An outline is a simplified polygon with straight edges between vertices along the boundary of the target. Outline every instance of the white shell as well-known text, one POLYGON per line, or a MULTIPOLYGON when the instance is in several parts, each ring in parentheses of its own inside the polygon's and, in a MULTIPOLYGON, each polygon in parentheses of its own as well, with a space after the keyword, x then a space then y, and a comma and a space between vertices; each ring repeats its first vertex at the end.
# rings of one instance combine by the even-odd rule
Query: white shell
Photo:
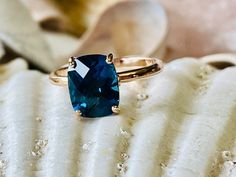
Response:
POLYGON ((164 9, 161 5, 154 1, 122 1, 112 5, 103 12, 99 17, 94 25, 86 32, 82 38, 81 46, 80 46, 76 54, 99 53, 113 53, 114 55, 119 57, 129 55, 134 55, 149 56, 151 55, 162 58, 164 55, 166 47, 165 43, 168 31, 168 21, 166 13, 164 9))
POLYGON ((16 74, 18 74, 18 72, 25 71, 28 67, 28 66, 25 60, 21 58, 16 58, 16 59, 12 61, 7 64, 3 65, 0 65, 0 83, 4 81, 9 79, 12 76, 16 74))
POLYGON ((49 82, 48 76, 35 71, 22 71, 0 84, 0 172, 7 177, 29 177, 33 176, 42 177, 112 177, 116 176, 133 177, 196 177, 211 176, 232 177, 236 176, 235 156, 236 152, 236 67, 232 67, 219 71, 195 59, 187 58, 174 61, 166 66, 161 74, 146 80, 124 84, 120 86, 121 98, 121 111, 119 115, 106 117, 94 120, 79 120, 72 110, 67 87, 61 87, 53 85, 49 82))
POLYGON ((25 7, 20 1, 16 0, 12 0, 10 1, 6 0, 2 0, 0 7, 0 41, 6 45, 12 50, 28 59, 31 62, 36 65, 37 65, 45 70, 49 71, 56 67, 51 55, 51 52, 45 39, 44 38, 39 26, 32 19, 29 13, 25 7))

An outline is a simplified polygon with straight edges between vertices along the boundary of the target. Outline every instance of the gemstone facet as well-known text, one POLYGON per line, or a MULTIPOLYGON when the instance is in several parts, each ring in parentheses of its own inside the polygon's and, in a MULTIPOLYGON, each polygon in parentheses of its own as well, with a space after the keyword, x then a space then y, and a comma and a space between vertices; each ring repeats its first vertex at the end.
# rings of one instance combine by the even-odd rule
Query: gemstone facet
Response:
POLYGON ((87 55, 78 57, 74 59, 75 64, 74 67, 69 66, 68 71, 68 83, 70 96, 73 108, 76 111, 80 111, 82 117, 89 117, 91 118, 106 116, 112 114, 112 106, 119 106, 119 92, 118 77, 115 68, 113 64, 108 64, 106 61, 106 55, 95 54, 93 55, 87 55))

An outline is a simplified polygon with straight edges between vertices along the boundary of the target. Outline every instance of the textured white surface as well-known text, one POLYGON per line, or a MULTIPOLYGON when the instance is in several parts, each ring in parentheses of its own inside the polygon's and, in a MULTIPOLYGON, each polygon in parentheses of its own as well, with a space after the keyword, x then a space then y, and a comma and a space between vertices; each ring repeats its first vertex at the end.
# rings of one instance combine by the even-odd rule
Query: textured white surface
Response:
POLYGON ((11 177, 107 177, 117 177, 121 176, 128 177, 203 177, 207 176, 216 177, 236 177, 235 157, 236 151, 236 67, 227 68, 221 71, 212 68, 194 59, 188 58, 177 60, 167 65, 162 73, 150 79, 121 85, 121 113, 116 116, 111 116, 95 120, 80 121, 72 110, 67 88, 52 85, 48 80, 48 76, 35 71, 24 71, 10 77, 7 81, 1 82, 0 88, 0 169, 2 176, 11 177), (143 100, 139 94, 145 94, 149 97, 143 100))

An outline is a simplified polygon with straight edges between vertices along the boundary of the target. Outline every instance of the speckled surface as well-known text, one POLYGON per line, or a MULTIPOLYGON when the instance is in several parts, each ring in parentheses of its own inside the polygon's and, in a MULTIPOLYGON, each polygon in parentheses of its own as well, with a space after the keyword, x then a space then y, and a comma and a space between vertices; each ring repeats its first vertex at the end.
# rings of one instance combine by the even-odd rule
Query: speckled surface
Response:
POLYGON ((4 75, 0 85, 0 175, 8 177, 94 177, 157 177, 161 176, 168 177, 201 177, 205 176, 218 177, 236 177, 235 157, 236 151, 236 67, 230 67, 220 71, 213 68, 193 58, 186 58, 174 61, 167 65, 162 73, 150 79, 124 84, 120 86, 121 96, 121 111, 119 115, 88 121, 80 120, 72 111, 67 87, 61 87, 53 85, 48 81, 48 76, 35 71, 27 71, 24 64, 18 66, 18 73, 13 75, 14 69, 2 69, 0 78, 4 75))

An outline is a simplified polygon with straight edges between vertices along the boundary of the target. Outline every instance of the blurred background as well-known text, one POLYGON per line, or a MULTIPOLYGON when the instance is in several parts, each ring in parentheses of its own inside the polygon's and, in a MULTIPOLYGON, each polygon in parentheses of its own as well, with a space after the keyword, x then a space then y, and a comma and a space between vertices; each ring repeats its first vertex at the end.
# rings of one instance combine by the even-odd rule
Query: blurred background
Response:
POLYGON ((174 59, 187 56, 198 57, 209 54, 227 52, 233 53, 236 52, 236 0, 183 0, 179 1, 167 0, 62 0, 0 0, 0 63, 4 63, 17 58, 21 58, 29 63, 30 68, 39 69, 43 71, 48 72, 65 63, 68 57, 84 54, 93 53, 102 53, 107 54, 111 52, 118 57, 126 55, 130 55, 153 56, 161 58, 167 62, 174 59))

